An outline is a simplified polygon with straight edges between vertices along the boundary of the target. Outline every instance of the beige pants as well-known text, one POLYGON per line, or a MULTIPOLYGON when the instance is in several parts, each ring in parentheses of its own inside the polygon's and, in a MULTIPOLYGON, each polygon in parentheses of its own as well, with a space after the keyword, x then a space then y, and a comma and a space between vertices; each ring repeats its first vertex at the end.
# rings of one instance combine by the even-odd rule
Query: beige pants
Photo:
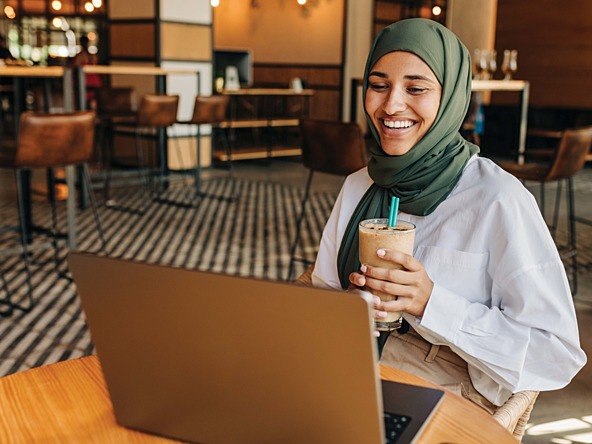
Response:
POLYGON ((386 365, 401 369, 420 377, 443 386, 457 394, 471 401, 491 414, 495 412, 498 408, 479 393, 474 387, 469 376, 466 362, 452 351, 449 347, 445 346, 434 345, 425 340, 410 327, 407 333, 401 335, 395 331, 388 338, 383 350, 380 362, 386 365))

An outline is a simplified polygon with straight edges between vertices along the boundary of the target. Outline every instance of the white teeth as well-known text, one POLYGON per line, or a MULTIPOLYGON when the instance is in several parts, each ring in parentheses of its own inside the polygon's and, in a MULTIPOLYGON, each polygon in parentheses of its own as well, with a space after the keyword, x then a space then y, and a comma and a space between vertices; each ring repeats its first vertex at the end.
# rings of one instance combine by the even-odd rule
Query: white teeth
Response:
POLYGON ((414 121, 390 121, 384 120, 384 125, 390 128, 394 128, 398 129, 403 128, 408 128, 414 125, 414 121))

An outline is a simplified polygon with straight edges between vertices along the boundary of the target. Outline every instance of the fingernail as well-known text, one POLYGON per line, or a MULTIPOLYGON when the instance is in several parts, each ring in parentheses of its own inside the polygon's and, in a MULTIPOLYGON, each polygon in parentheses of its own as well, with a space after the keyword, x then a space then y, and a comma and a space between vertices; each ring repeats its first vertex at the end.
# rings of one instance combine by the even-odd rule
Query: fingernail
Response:
POLYGON ((367 266, 362 264, 360 268, 361 272, 364 273, 367 271, 367 266))
POLYGON ((386 318, 387 314, 385 311, 377 311, 376 314, 377 316, 382 318, 386 318))
POLYGON ((385 256, 386 252, 384 251, 386 250, 380 249, 377 251, 377 255, 380 257, 381 257, 385 256))

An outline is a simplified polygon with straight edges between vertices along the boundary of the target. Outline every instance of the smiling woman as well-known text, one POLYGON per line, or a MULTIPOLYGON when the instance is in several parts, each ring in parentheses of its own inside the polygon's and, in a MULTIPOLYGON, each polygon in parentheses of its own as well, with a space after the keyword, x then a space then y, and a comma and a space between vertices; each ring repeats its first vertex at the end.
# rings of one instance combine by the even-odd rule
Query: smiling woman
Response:
POLYGON ((440 103, 441 93, 441 86, 434 74, 426 63, 417 56, 408 52, 396 51, 382 56, 374 67, 368 78, 368 89, 366 93, 365 109, 378 132, 383 150, 390 155, 401 155, 407 153, 424 135, 434 123, 440 103))
POLYGON ((381 320, 390 312, 403 312, 404 323, 399 330, 379 332, 380 362, 412 373, 454 390, 492 414, 516 392, 552 390, 566 386, 587 360, 580 347, 576 316, 563 264, 533 196, 522 184, 488 159, 478 157, 479 148, 458 134, 470 101, 471 65, 468 50, 450 30, 429 19, 408 19, 387 26, 377 37, 367 58, 363 87, 366 116, 376 144, 370 148, 369 166, 347 177, 323 233, 312 277, 313 285, 388 295, 389 302, 374 296, 375 319, 381 320), (363 220, 388 217, 391 197, 400 198, 398 219, 416 225, 413 255, 378 245, 375 254, 384 261, 377 267, 359 263, 359 226, 363 220))

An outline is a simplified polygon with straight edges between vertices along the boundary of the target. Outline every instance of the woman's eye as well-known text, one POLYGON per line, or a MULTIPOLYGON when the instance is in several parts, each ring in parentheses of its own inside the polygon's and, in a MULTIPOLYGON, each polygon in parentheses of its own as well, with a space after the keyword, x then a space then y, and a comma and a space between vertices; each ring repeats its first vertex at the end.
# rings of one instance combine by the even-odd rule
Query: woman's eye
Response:
POLYGON ((412 94, 420 94, 425 92, 426 90, 427 92, 427 88, 411 87, 409 89, 408 87, 408 92, 412 94))
POLYGON ((376 91, 381 91, 387 89, 387 85, 383 83, 370 83, 368 87, 376 91))

